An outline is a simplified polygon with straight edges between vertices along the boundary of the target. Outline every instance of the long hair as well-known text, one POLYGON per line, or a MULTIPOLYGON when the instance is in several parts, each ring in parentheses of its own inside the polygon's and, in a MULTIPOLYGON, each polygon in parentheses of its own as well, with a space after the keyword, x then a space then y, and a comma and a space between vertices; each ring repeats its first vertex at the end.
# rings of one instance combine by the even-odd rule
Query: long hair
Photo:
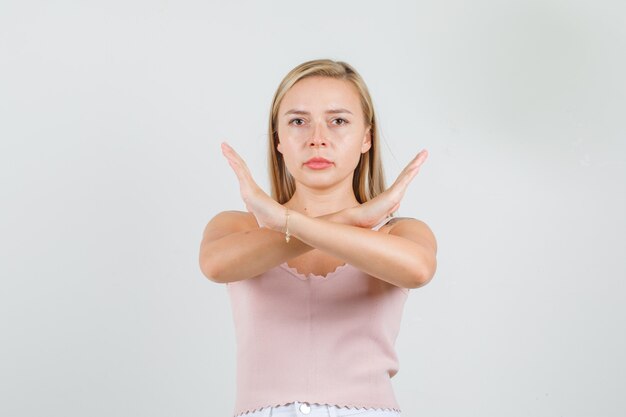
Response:
POLYGON ((319 59, 305 62, 292 69, 283 79, 275 92, 271 105, 268 134, 268 165, 271 187, 271 197, 282 205, 294 195, 296 185, 293 178, 286 168, 282 154, 277 151, 278 139, 278 132, 277 123, 279 107, 285 95, 294 84, 307 77, 321 76, 350 81, 358 91, 366 125, 370 127, 371 146, 368 152, 362 154, 353 176, 353 188, 355 196, 359 203, 363 203, 375 197, 386 189, 379 145, 379 135, 373 103, 367 87, 363 79, 354 68, 345 62, 326 59, 319 59))

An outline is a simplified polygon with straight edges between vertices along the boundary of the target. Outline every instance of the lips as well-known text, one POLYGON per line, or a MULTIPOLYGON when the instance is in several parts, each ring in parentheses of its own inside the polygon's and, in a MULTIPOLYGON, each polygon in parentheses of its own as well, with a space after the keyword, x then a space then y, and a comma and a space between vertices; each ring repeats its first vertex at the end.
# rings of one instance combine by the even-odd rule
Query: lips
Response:
POLYGON ((316 163, 325 163, 329 164, 333 162, 321 157, 314 157, 305 162, 305 164, 316 163))
POLYGON ((329 168, 333 166, 332 162, 324 158, 320 157, 315 157, 310 159, 304 164, 304 165, 310 169, 317 170, 323 170, 329 168))

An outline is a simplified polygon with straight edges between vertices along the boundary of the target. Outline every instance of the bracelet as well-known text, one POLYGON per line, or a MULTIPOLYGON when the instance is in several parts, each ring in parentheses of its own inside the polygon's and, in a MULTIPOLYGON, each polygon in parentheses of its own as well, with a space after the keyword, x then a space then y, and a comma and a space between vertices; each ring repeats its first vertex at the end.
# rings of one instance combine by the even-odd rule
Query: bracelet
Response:
POLYGON ((290 235, 289 231, 288 226, 289 210, 287 208, 286 213, 286 219, 285 226, 286 230, 285 235, 285 241, 288 243, 290 239, 290 235))

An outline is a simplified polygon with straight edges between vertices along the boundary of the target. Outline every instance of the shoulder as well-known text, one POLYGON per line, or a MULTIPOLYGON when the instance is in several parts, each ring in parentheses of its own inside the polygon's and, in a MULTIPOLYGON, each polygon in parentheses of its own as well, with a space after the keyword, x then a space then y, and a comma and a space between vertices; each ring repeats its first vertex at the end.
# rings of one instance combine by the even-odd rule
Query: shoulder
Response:
POLYGON ((244 211, 228 210, 227 211, 223 211, 213 216, 205 227, 203 234, 203 240, 211 240, 222 237, 228 234, 248 230, 259 228, 259 226, 253 214, 244 211))
POLYGON ((424 221, 409 217, 393 217, 390 221, 385 224, 386 233, 406 238, 421 244, 432 248, 435 253, 437 252, 437 241, 431 229, 424 221))

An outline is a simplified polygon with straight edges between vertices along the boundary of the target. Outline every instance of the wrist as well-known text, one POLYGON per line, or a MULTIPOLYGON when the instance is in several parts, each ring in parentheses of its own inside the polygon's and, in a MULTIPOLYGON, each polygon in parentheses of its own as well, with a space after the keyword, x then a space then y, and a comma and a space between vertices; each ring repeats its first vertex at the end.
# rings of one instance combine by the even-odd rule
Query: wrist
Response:
POLYGON ((291 233, 289 229, 289 221, 290 215, 294 212, 287 209, 289 208, 284 207, 284 223, 280 229, 278 230, 280 231, 284 234, 285 240, 287 243, 289 242, 291 237, 291 233))
POLYGON ((340 210, 336 212, 331 213, 321 216, 316 217, 322 219, 336 223, 344 224, 349 225, 354 225, 353 211, 351 207, 346 209, 340 210))
MULTIPOLYGON (((356 224, 356 207, 350 207, 339 211, 316 217, 315 218, 321 219, 335 223, 350 225, 355 226, 360 226, 356 224)), ((284 234, 285 240, 287 243, 293 236, 293 230, 292 226, 297 219, 297 217, 303 214, 285 207, 282 216, 282 223, 276 230, 284 234)))

